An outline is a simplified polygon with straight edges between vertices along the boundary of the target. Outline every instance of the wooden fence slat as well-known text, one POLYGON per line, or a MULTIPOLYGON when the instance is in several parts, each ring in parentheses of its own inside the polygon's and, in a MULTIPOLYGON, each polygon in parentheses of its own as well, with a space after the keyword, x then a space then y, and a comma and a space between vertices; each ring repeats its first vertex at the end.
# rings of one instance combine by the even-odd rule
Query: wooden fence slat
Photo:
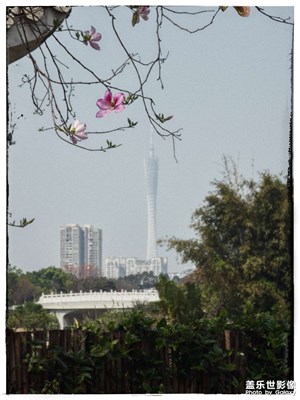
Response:
POLYGON ((60 337, 61 333, 59 332, 63 332, 65 331, 56 330, 52 330, 50 331, 49 332, 49 343, 48 348, 50 349, 59 346, 60 342, 60 337))
POLYGON ((74 351, 74 352, 78 352, 82 350, 85 350, 86 342, 86 337, 85 333, 81 330, 76 330, 72 332, 72 347, 74 351))
POLYGON ((71 338, 71 330, 62 330, 63 334, 61 336, 60 334, 60 339, 59 343, 61 347, 62 347, 64 352, 69 352, 67 351, 71 350, 71 343, 72 345, 71 338))
POLYGON ((21 370, 22 382, 22 393, 24 394, 28 394, 30 389, 29 380, 28 361, 25 360, 28 353, 32 352, 32 349, 30 345, 32 340, 32 336, 30 332, 26 332, 22 335, 21 346, 21 360, 22 366, 21 370))
POLYGON ((6 339, 7 359, 7 379, 6 386, 7 384, 6 390, 7 394, 10 394, 12 389, 12 393, 15 393, 17 385, 16 363, 16 359, 15 348, 16 350, 15 341, 15 337, 12 331, 8 330, 7 329, 6 335, 6 339))
POLYGON ((21 370, 22 366, 21 357, 21 336, 16 334, 14 343, 15 347, 15 364, 16 384, 16 393, 22 393, 22 389, 21 370))

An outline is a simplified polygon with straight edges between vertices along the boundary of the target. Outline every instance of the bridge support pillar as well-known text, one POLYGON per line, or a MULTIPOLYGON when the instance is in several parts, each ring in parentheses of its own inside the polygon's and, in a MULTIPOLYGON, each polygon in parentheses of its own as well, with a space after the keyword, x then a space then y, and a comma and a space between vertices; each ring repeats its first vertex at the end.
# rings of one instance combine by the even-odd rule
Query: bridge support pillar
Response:
POLYGON ((57 317, 59 324, 59 329, 64 329, 65 327, 66 326, 64 316, 65 318, 66 312, 64 311, 58 311, 56 310, 51 312, 57 317))

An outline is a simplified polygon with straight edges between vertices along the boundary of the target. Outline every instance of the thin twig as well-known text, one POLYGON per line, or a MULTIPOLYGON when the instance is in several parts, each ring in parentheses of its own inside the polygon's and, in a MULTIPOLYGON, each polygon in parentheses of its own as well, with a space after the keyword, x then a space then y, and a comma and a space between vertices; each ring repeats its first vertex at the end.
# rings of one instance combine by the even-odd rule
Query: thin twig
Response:
MULTIPOLYGON (((220 8, 217 9, 209 22, 201 27, 193 30, 186 28, 180 25, 173 20, 169 17, 168 17, 164 11, 171 11, 170 9, 163 7, 162 6, 163 12, 162 10, 163 16, 164 18, 170 22, 175 26, 181 30, 185 31, 191 34, 197 33, 197 32, 205 30, 207 28, 212 25, 216 17, 220 10, 220 8)), ((214 10, 208 10, 211 12, 214 10)), ((175 13, 178 14, 178 12, 175 13)))
POLYGON ((255 8, 262 14, 266 16, 272 20, 277 22, 292 25, 294 25, 294 23, 288 21, 292 18, 289 17, 285 18, 273 16, 265 12, 265 10, 263 8, 259 7, 256 6, 255 8))

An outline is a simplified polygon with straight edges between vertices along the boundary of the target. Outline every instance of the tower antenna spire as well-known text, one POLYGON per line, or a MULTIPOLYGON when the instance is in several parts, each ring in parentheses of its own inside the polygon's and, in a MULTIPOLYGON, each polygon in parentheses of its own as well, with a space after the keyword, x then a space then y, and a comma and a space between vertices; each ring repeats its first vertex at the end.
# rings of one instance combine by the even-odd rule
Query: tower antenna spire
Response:
POLYGON ((151 126, 150 131, 150 144, 149 151, 149 155, 152 159, 154 156, 154 144, 153 135, 154 131, 153 126, 151 126))

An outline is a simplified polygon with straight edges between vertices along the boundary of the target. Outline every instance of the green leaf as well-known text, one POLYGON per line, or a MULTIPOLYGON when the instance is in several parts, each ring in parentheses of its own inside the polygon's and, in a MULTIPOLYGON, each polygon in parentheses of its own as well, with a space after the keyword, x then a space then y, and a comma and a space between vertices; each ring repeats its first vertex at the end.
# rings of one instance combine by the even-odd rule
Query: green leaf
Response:
POLYGON ((138 12, 134 12, 136 13, 133 13, 132 20, 132 26, 134 27, 139 21, 139 19, 138 12))

